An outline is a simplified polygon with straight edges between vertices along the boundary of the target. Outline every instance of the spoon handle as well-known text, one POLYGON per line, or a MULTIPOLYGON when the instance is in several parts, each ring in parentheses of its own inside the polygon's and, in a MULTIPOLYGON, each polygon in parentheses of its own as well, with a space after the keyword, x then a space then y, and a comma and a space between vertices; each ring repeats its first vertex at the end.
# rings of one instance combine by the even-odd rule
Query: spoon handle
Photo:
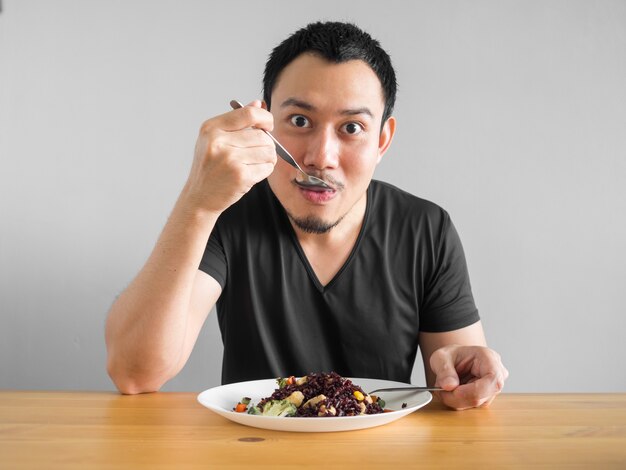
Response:
POLYGON ((443 391, 443 389, 438 387, 434 387, 412 386, 408 386, 406 387, 397 387, 377 389, 373 391, 369 392, 370 395, 377 392, 387 391, 391 392, 392 391, 443 391))
MULTIPOLYGON (((301 169, 295 160, 289 153, 274 137, 271 133, 263 129, 261 129, 274 141, 276 149, 276 153, 284 160, 298 170, 302 171, 301 169)), ((234 109, 238 109, 244 107, 239 101, 235 100, 230 100, 230 106, 234 109)))
MULTIPOLYGON (((304 180, 298 182, 300 185, 308 187, 318 187, 328 189, 333 189, 330 185, 320 178, 307 174, 298 164, 291 154, 285 149, 271 133, 266 130, 260 129, 272 139, 275 145, 277 155, 300 172, 304 179, 304 180)), ((230 100, 230 106, 234 109, 238 109, 244 107, 238 100, 230 100)))

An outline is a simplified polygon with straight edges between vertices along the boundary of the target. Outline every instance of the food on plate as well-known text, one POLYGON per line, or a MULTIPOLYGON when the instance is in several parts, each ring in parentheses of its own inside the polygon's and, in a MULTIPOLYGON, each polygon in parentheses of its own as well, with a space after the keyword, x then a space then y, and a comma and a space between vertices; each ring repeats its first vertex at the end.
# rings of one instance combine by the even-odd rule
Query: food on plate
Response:
POLYGON ((383 413, 385 404, 383 400, 378 397, 369 395, 358 385, 334 372, 328 373, 312 373, 297 379, 293 376, 286 378, 277 378, 278 387, 271 396, 261 399, 256 405, 252 404, 250 398, 245 397, 232 409, 237 412, 244 412, 255 415, 289 417, 327 417, 352 416, 383 413))
POLYGON ((251 400, 251 398, 247 397, 243 397, 241 401, 237 403, 237 404, 234 409, 234 411, 239 412, 245 412, 247 409, 247 407, 251 400))

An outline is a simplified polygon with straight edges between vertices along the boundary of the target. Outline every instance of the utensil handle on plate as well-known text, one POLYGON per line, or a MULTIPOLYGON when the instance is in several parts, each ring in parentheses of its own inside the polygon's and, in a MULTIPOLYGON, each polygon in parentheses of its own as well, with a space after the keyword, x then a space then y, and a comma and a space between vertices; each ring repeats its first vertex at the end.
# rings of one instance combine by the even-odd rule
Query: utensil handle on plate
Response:
POLYGON ((385 388, 379 389, 369 392, 370 395, 374 393, 383 391, 387 392, 398 391, 443 391, 443 389, 438 387, 428 387, 416 386, 412 387, 399 387, 385 388))

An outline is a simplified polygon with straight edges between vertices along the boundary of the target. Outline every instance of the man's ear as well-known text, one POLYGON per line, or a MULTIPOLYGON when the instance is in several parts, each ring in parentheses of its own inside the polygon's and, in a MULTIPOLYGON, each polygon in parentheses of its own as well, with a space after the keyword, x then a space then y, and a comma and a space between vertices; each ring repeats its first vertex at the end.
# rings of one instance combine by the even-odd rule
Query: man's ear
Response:
POLYGON ((261 103, 261 107, 266 110, 268 110, 268 107, 266 102, 264 101, 266 100, 262 100, 261 103))
POLYGON ((391 144, 393 137, 395 133, 396 125, 396 119, 392 116, 390 116, 382 127, 379 138, 379 153, 377 163, 379 163, 385 153, 391 144))

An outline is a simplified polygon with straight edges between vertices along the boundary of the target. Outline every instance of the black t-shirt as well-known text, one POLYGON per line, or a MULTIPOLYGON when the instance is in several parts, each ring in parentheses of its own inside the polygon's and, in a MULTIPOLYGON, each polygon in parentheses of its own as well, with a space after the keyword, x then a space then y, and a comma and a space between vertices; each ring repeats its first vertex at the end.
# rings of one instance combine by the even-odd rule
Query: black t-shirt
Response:
POLYGON ((364 222, 355 245, 345 264, 326 286, 321 285, 302 250, 287 215, 267 183, 263 181, 221 215, 208 242, 200 267, 219 282, 223 291, 217 303, 218 320, 224 345, 222 382, 226 383, 274 377, 334 371, 344 376, 374 378, 409 382, 418 346, 418 332, 444 332, 468 326, 479 319, 472 295, 464 254, 458 235, 446 211, 436 205, 382 182, 372 181, 367 191, 367 205, 364 222))

